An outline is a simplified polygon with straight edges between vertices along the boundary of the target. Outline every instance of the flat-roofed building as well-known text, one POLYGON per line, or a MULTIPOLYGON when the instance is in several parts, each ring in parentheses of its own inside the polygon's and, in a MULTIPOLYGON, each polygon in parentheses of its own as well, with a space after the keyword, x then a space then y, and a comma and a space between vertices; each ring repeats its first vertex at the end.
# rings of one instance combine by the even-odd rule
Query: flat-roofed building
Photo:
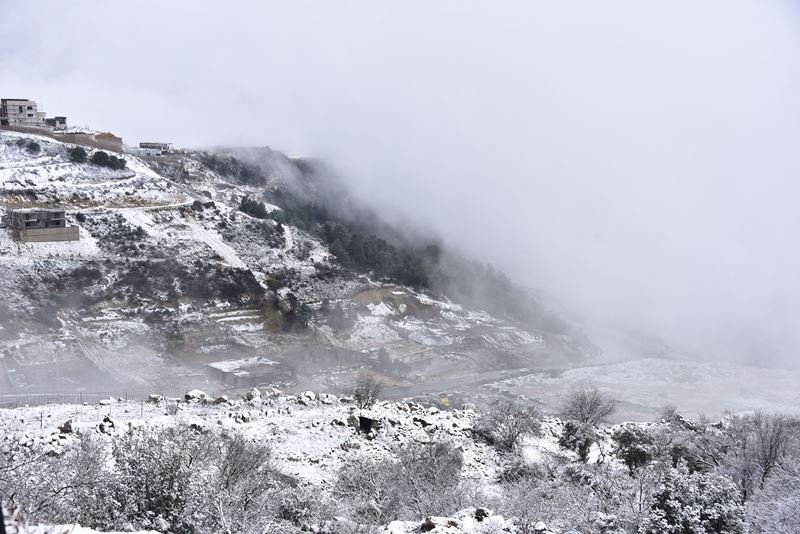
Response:
POLYGON ((38 208, 29 209, 8 209, 5 218, 5 223, 15 240, 26 242, 71 241, 79 241, 79 226, 67 225, 65 210, 38 208))
POLYGON ((45 113, 38 111, 36 102, 28 99, 20 99, 4 98, 0 100, 0 125, 5 126, 30 127, 45 127, 45 113))
POLYGON ((284 377, 285 370, 280 362, 274 361, 262 356, 253 357, 230 360, 218 361, 206 364, 206 369, 209 374, 226 384, 236 387, 250 386, 274 382, 284 377))
POLYGON ((153 156, 159 156, 168 154, 172 152, 172 143, 154 142, 139 142, 138 155, 153 156))
POLYGON ((45 119, 45 125, 56 130, 65 130, 67 127, 67 118, 63 116, 57 116, 45 119))

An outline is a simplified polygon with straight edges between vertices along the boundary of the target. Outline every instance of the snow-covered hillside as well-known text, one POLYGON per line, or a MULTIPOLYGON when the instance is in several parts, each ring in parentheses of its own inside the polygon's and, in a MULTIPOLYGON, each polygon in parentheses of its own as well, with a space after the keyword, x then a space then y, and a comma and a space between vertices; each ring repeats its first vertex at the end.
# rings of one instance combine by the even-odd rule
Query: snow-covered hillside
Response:
POLYGON ((67 210, 69 224, 80 226, 79 242, 25 243, 13 241, 7 231, 0 232, 0 289, 5 297, 0 312, 0 393, 107 391, 117 394, 146 390, 179 391, 199 386, 214 392, 244 386, 235 378, 209 373, 207 363, 263 356, 281 363, 281 371, 259 380, 251 375, 246 385, 274 383, 335 390, 351 382, 353 372, 372 367, 388 384, 410 388, 441 377, 514 367, 540 359, 563 357, 569 344, 562 334, 552 335, 406 286, 345 273, 325 242, 304 230, 271 217, 254 216, 240 210, 243 197, 262 204, 265 213, 281 211, 282 196, 269 197, 267 185, 291 187, 291 161, 278 154, 261 183, 241 179, 241 172, 253 172, 234 160, 210 160, 202 154, 176 154, 147 161, 125 154, 126 169, 115 170, 69 160, 71 146, 45 137, 0 131, 0 204, 3 210, 21 207, 59 207, 67 210), (224 161, 240 174, 225 171, 218 161, 224 161), (35 154, 26 148, 32 140, 40 147, 35 154))

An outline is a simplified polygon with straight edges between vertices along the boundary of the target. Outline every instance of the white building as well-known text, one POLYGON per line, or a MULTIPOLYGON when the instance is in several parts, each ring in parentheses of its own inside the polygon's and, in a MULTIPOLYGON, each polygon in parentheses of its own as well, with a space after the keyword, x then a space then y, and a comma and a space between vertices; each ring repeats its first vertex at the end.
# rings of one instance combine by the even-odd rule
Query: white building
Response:
POLYGON ((0 99, 0 125, 5 126, 42 127, 45 125, 45 113, 37 110, 37 102, 26 99, 0 99))

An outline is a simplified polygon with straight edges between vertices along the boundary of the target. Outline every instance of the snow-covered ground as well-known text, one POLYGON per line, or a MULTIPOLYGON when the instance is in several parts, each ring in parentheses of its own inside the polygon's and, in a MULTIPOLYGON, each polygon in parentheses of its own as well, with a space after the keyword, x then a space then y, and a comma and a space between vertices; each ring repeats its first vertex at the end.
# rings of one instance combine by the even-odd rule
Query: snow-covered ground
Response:
POLYGON ((35 205, 45 205, 56 203, 68 208, 114 207, 165 205, 186 200, 185 195, 174 185, 156 173, 138 158, 128 155, 118 155, 126 161, 126 169, 114 170, 85 163, 77 164, 69 161, 67 151, 73 146, 42 136, 5 131, 0 133, 0 199, 11 205, 22 205, 30 202, 29 191, 36 190, 35 205), (32 155, 23 147, 17 146, 17 140, 35 140, 40 146, 40 152, 32 155))
POLYGON ((31 447, 40 447, 57 452, 74 441, 76 434, 62 434, 58 427, 70 420, 75 433, 96 433, 108 439, 131 428, 182 425, 237 432, 270 446, 280 470, 313 485, 329 486, 335 478, 335 473, 348 459, 358 455, 377 457, 393 454, 397 448, 410 443, 428 440, 434 437, 451 441, 462 450, 465 459, 463 477, 492 481, 499 466, 497 453, 487 445, 474 441, 471 436, 475 413, 471 411, 443 411, 410 402, 381 402, 369 409, 359 410, 346 398, 308 392, 297 396, 269 395, 266 391, 264 396, 249 400, 233 398, 220 404, 181 401, 165 399, 155 403, 112 400, 93 405, 51 405, 3 410, 0 420, 0 433, 5 441, 22 437, 31 447), (377 428, 367 435, 359 430, 358 417, 370 417, 377 428), (103 434, 98 429, 106 416, 113 421, 113 428, 106 422, 103 434))
POLYGON ((742 365, 725 362, 712 362, 659 358, 641 358, 622 362, 578 367, 554 374, 534 373, 492 384, 490 389, 528 395, 552 407, 558 407, 567 391, 582 384, 592 383, 611 394, 622 402, 616 420, 651 420, 660 407, 669 404, 677 406, 682 414, 692 417, 702 414, 717 417, 727 411, 742 412, 758 410, 792 413, 800 406, 800 371, 742 365))

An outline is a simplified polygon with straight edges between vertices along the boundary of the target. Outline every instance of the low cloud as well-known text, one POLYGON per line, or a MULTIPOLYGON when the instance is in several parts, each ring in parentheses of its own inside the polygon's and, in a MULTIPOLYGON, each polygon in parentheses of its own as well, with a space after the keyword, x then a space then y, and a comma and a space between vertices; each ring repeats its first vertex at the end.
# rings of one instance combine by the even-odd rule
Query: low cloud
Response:
POLYGON ((4 96, 35 98, 48 112, 68 115, 72 123, 117 132, 128 141, 165 140, 187 146, 258 145, 325 158, 367 202, 393 217, 428 228, 474 257, 494 263, 522 283, 546 292, 593 321, 625 325, 660 334, 699 356, 796 365, 800 322, 800 254, 797 250, 800 119, 800 23, 796 3, 709 2, 549 4, 545 3, 377 2, 218 4, 199 2, 9 2, 0 23, 0 69, 4 96))

